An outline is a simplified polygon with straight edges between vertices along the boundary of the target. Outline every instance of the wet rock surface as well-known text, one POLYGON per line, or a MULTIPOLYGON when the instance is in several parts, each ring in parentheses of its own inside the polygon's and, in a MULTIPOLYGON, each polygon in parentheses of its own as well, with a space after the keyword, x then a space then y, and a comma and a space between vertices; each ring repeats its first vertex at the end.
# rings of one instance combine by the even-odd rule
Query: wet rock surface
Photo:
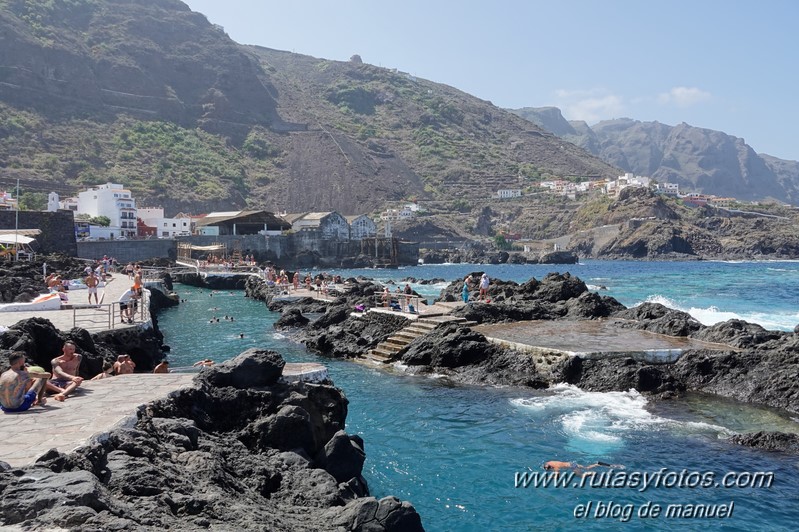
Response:
MULTIPOLYGON (((550 273, 540 281, 533 278, 523 284, 507 281, 492 279, 488 291, 488 297, 484 300, 479 299, 479 285, 481 272, 474 272, 469 277, 470 288, 469 299, 472 303, 455 310, 452 314, 479 323, 494 323, 549 319, 591 319, 605 317, 626 308, 613 298, 606 296, 600 296, 590 291, 581 280, 567 273, 563 274, 550 273)), ((445 288, 438 300, 443 301, 462 301, 463 281, 456 281, 445 288)))
POLYGON ((66 333, 59 331, 47 318, 31 318, 19 322, 0 335, 0 371, 7 369, 7 353, 14 351, 23 351, 29 364, 42 366, 47 372, 51 371, 51 360, 61 354, 64 343, 69 340, 76 344, 77 351, 83 358, 78 372, 81 377, 90 378, 100 373, 104 362, 114 362, 119 354, 129 354, 137 367, 137 371, 150 372, 163 357, 161 333, 155 328, 139 328, 133 327, 113 330, 92 334, 81 328, 74 328, 66 333))
MULTIPOLYGON (((665 399, 685 391, 700 391, 799 413, 799 334, 769 330, 737 319, 706 327, 686 313, 648 302, 628 309, 613 298, 591 292, 580 279, 569 274, 552 273, 540 280, 533 278, 522 284, 492 278, 487 299, 491 302, 477 301, 480 271, 469 275, 471 303, 455 310, 452 314, 480 324, 541 320, 575 320, 613 318, 625 327, 676 337, 686 337, 719 345, 715 349, 687 349, 675 363, 651 363, 625 356, 590 358, 573 357, 542 366, 539 357, 498 347, 481 335, 461 326, 443 326, 414 341, 399 353, 400 361, 414 374, 437 374, 456 382, 472 384, 517 385, 539 388, 563 381, 591 391, 625 391, 632 389, 665 399)), ((362 355, 408 323, 403 317, 369 312, 359 319, 350 315, 355 302, 345 294, 327 305, 321 317, 295 329, 295 338, 323 356, 353 357, 362 355)), ((461 301, 462 279, 443 289, 439 301, 461 301)), ((369 282, 355 292, 379 293, 382 287, 369 282)))
POLYGON ((353 317, 339 307, 315 321, 308 327, 299 331, 295 338, 304 344, 310 349, 322 355, 337 358, 352 358, 365 355, 369 351, 397 331, 408 325, 410 321, 402 316, 383 313, 368 313, 361 317, 353 317), (325 316, 333 318, 345 318, 340 320, 327 320, 325 316))
POLYGON ((283 383, 277 379, 284 365, 281 357, 272 351, 250 350, 232 360, 200 371, 193 388, 183 389, 140 410, 135 427, 111 431, 108 437, 68 454, 51 451, 30 467, 0 471, 0 523, 35 529, 59 527, 72 530, 336 530, 422 530, 421 519, 411 504, 389 496, 378 501, 368 495, 368 487, 361 474, 364 457, 364 441, 343 431, 348 407, 346 397, 331 384, 283 383))
POLYGON ((780 452, 793 455, 799 455, 799 435, 777 432, 759 431, 759 432, 748 434, 741 434, 730 437, 729 441, 733 443, 762 450, 780 452))

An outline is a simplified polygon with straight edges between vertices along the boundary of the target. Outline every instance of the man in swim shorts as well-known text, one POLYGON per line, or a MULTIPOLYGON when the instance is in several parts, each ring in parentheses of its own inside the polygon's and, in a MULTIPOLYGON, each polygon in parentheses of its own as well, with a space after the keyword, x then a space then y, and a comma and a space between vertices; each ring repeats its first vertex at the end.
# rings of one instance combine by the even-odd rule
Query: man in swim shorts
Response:
POLYGON ((84 379, 78 375, 79 366, 82 360, 82 356, 76 353, 76 345, 70 341, 67 341, 62 348, 62 355, 53 359, 51 363, 53 370, 53 379, 48 382, 47 386, 47 390, 55 392, 54 398, 58 401, 63 401, 76 389, 80 386, 84 379))
POLYGON ((47 402, 44 396, 46 380, 50 377, 50 373, 45 372, 40 368, 33 369, 29 372, 25 364, 24 352, 16 351, 8 355, 10 368, 0 375, 0 410, 7 412, 24 412, 34 405, 43 405, 47 402))
POLYGON ((92 295, 93 295, 95 300, 95 304, 99 304, 98 295, 97 296, 98 291, 99 279, 92 270, 84 279, 84 283, 87 287, 88 293, 88 301, 91 305, 92 295))

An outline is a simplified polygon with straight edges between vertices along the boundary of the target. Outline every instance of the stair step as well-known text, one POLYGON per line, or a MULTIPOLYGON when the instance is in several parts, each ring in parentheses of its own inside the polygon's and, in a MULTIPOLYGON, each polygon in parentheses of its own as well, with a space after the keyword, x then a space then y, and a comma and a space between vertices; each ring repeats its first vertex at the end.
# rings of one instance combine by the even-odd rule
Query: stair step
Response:
POLYGON ((421 336, 424 336, 424 334, 420 334, 413 331, 409 331, 404 329, 395 333, 389 338, 403 339, 407 339, 405 340, 411 341, 421 336))
POLYGON ((365 356, 365 358, 378 362, 382 363, 386 363, 391 361, 391 357, 384 356, 380 354, 373 351, 369 351, 365 356))
POLYGON ((417 333, 421 335, 429 333, 438 326, 432 327, 421 325, 410 325, 401 330, 413 333, 417 333))
POLYGON ((401 349, 410 343, 409 339, 401 338, 390 337, 380 344, 381 346, 392 347, 397 347, 401 349))
POLYGON ((380 345, 372 349, 372 353, 378 354, 382 356, 391 357, 397 354, 401 349, 391 349, 390 347, 380 344, 380 345))

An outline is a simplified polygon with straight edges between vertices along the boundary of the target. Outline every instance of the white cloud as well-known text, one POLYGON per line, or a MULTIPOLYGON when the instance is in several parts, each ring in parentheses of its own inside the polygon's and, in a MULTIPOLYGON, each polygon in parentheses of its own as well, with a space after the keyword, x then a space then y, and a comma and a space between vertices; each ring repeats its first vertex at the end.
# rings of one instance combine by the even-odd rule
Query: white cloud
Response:
POLYGON ((713 96, 708 92, 695 87, 674 87, 669 92, 659 94, 657 100, 662 105, 674 105, 681 108, 687 107, 710 100, 713 96))
POLYGON ((587 90, 573 90, 559 89, 554 92, 558 101, 556 105, 561 109, 564 116, 569 120, 582 120, 590 123, 594 123, 604 119, 616 118, 622 115, 625 107, 622 97, 608 93, 605 89, 596 88, 587 90))

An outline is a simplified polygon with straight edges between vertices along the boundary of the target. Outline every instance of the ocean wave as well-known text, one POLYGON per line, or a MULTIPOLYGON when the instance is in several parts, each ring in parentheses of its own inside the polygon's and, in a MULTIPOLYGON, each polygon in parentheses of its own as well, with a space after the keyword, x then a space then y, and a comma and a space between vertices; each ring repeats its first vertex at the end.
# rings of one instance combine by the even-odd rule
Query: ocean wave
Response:
POLYGON ((275 339, 279 340, 287 338, 287 336, 281 333, 276 332, 272 334, 272 338, 275 339))
POLYGON ((722 426, 703 422, 679 421, 655 415, 646 409, 647 399, 635 390, 624 392, 594 392, 584 391, 572 385, 557 385, 551 388, 552 394, 544 396, 510 399, 511 403, 520 408, 532 411, 535 415, 553 419, 561 425, 563 432, 573 440, 582 440, 588 444, 592 444, 616 447, 624 443, 624 437, 634 431, 654 431, 667 430, 680 433, 695 434, 715 433, 719 437, 731 436, 734 432, 722 426))
MULTIPOLYGON (((757 324, 769 330, 792 331, 799 318, 799 313, 789 313, 781 314, 757 312, 750 312, 740 313, 722 310, 715 306, 704 307, 686 307, 665 296, 659 295, 651 295, 644 301, 650 303, 658 303, 675 310, 686 312, 702 324, 708 326, 735 319, 757 324)), ((638 303, 633 306, 637 306, 643 303, 638 303)))

